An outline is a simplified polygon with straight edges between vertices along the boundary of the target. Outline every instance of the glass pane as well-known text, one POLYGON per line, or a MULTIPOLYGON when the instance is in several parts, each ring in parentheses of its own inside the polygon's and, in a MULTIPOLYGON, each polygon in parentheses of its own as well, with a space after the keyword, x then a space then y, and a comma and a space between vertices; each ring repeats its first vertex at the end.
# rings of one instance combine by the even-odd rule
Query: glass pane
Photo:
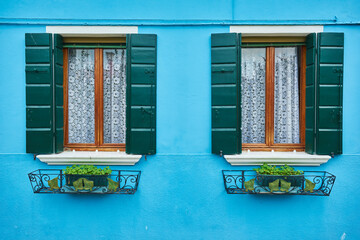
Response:
POLYGON ((103 49, 103 64, 104 68, 103 73, 103 116, 103 134, 104 143, 125 143, 126 135, 126 81, 126 50, 122 49, 103 49))
POLYGON ((69 49, 68 62, 68 135, 69 143, 94 143, 95 128, 94 107, 94 50, 82 49, 69 49))
POLYGON ((274 143, 300 143, 299 117, 299 82, 298 59, 298 52, 296 47, 279 48, 275 48, 275 84, 274 107, 274 143))
POLYGON ((242 143, 265 143, 265 88, 266 66, 266 48, 242 48, 241 78, 242 114, 242 143))

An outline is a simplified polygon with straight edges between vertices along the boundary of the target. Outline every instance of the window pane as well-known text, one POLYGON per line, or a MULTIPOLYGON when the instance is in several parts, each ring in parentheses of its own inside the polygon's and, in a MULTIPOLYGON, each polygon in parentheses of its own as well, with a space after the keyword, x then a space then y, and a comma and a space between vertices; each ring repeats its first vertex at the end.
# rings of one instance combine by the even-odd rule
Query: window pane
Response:
POLYGON ((300 143, 299 116, 299 77, 297 47, 287 47, 285 48, 275 48, 275 79, 274 112, 274 143, 300 143))
POLYGON ((94 107, 94 50, 78 49, 69 49, 68 60, 68 127, 68 135, 69 143, 94 143, 95 128, 94 107))
POLYGON ((104 104, 103 111, 104 118, 103 123, 104 143, 125 143, 126 135, 126 124, 125 126, 126 117, 126 50, 122 49, 103 49, 103 64, 104 68, 103 73, 103 100, 104 104))
POLYGON ((266 48, 242 48, 241 82, 242 102, 242 143, 265 143, 265 87, 266 65, 266 48))

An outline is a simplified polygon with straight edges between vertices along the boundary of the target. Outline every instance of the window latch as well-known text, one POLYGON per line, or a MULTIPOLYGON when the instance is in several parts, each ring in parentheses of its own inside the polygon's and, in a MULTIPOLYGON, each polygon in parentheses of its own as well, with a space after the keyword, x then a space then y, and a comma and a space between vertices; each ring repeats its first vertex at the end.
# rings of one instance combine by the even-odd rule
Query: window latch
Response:
POLYGON ((145 109, 142 107, 141 106, 141 110, 143 114, 146 113, 152 115, 153 115, 153 112, 145 109))

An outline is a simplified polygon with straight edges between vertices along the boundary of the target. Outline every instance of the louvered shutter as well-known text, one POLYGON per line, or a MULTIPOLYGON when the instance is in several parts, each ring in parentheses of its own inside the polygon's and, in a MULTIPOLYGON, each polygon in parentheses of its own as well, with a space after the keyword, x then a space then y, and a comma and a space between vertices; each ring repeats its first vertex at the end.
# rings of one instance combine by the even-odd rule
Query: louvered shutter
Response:
POLYGON ((132 34, 127 36, 127 88, 126 133, 126 152, 133 154, 156 154, 156 84, 157 44, 157 36, 152 34, 132 34))
POLYGON ((212 118, 212 153, 219 154, 232 154, 241 153, 241 87, 240 83, 241 77, 241 68, 240 64, 241 54, 241 34, 231 33, 224 34, 211 34, 211 96, 212 118))
POLYGON ((55 47, 53 52, 53 35, 44 33, 30 33, 25 35, 26 55, 26 121, 26 152, 35 154, 52 153, 62 151, 63 145, 63 132, 62 123, 63 119, 62 102, 63 97, 62 92, 62 45, 61 36, 54 35, 55 47))
POLYGON ((318 65, 317 97, 318 106, 317 111, 317 143, 316 150, 317 154, 329 154, 334 155, 342 153, 342 99, 343 65, 344 43, 344 33, 318 33, 318 65))
POLYGON ((306 119, 305 142, 305 150, 307 153, 314 154, 315 152, 315 107, 316 109, 315 102, 315 92, 316 60, 316 40, 317 34, 313 33, 308 35, 306 41, 306 115, 306 119))
POLYGON ((306 80, 306 151, 311 154, 330 155, 342 154, 342 99, 343 65, 344 37, 344 33, 320 33, 318 34, 310 34, 307 38, 307 57, 306 80))

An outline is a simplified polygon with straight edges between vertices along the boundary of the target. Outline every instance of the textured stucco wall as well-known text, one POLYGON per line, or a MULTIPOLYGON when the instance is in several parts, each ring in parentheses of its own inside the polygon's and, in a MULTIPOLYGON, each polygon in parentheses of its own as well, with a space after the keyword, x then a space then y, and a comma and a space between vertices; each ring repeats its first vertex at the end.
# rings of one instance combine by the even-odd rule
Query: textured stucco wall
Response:
POLYGON ((241 169, 229 165, 223 158, 210 154, 211 145, 210 68, 210 33, 229 32, 229 25, 222 25, 219 21, 223 19, 247 20, 254 25, 264 20, 275 25, 280 20, 299 24, 298 20, 305 20, 312 24, 320 24, 336 16, 338 20, 348 23, 359 22, 359 3, 355 1, 326 1, 300 1, 278 1, 261 5, 259 1, 247 2, 245 8, 242 1, 184 1, 175 3, 167 1, 125 1, 113 2, 98 8, 99 1, 52 1, 19 1, 15 3, 1 2, 0 19, 0 43, 2 47, 0 61, 0 163, 0 182, 1 186, 0 223, 1 238, 6 239, 113 239, 329 239, 339 239, 345 232, 348 239, 360 239, 359 194, 354 185, 360 166, 360 97, 358 93, 360 70, 359 45, 360 25, 337 25, 325 26, 324 31, 345 32, 344 89, 344 154, 333 159, 321 167, 301 168, 305 170, 326 170, 338 176, 331 197, 227 195, 224 190, 221 169, 241 169), (25 154, 25 66, 24 33, 29 32, 45 32, 45 25, 36 24, 42 21, 58 23, 64 21, 76 24, 88 18, 99 24, 105 19, 112 19, 113 23, 125 21, 135 24, 138 19, 153 19, 144 22, 146 26, 139 26, 139 33, 154 33, 158 35, 157 136, 157 154, 141 160, 136 166, 116 167, 112 169, 134 169, 142 171, 139 189, 134 196, 112 195, 105 196, 33 194, 26 174, 38 168, 54 168, 33 159, 31 155, 25 154), (206 19, 212 23, 202 27, 191 19, 206 19), (178 20, 184 20, 183 26, 173 26, 178 20), (151 22, 156 20, 160 25, 151 27, 151 22), (34 18, 57 18, 44 20, 34 18), (18 18, 33 18, 24 20, 18 18))

